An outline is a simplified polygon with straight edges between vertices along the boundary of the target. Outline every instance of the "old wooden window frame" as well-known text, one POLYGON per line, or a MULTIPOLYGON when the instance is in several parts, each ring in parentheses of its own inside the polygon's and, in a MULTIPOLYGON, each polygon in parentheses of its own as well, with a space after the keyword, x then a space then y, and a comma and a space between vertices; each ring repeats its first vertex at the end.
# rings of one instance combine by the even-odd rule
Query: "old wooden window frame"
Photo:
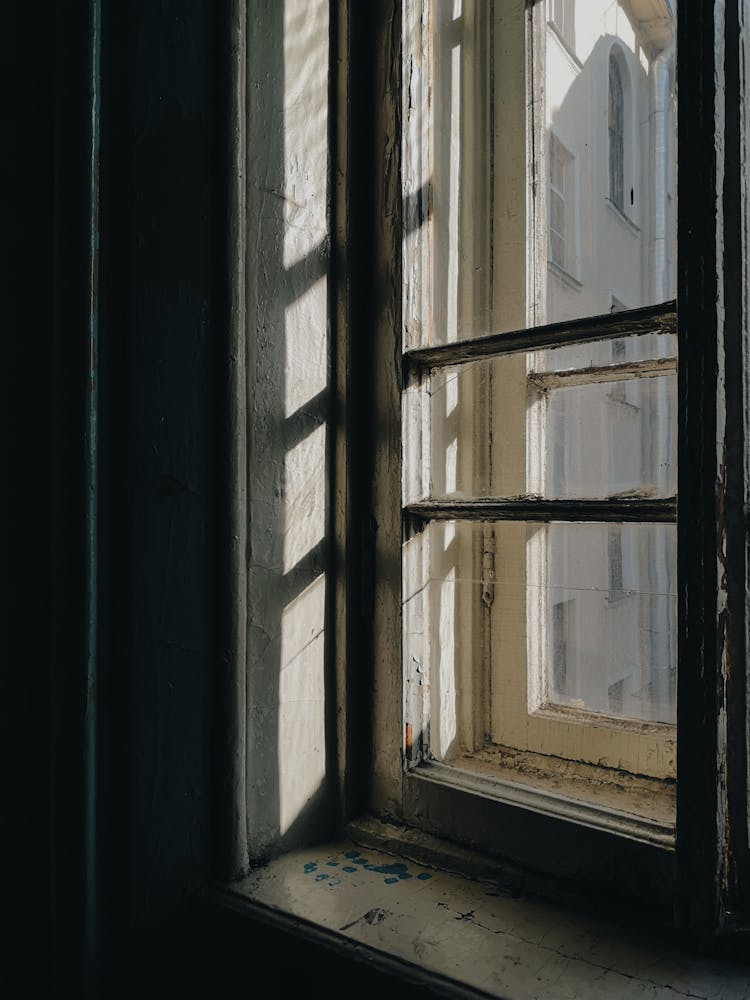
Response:
MULTIPOLYGON (((492 802, 476 789, 419 778, 401 767, 402 721, 392 706, 400 701, 400 444, 402 233, 400 161, 402 71, 400 25, 401 5, 341 3, 332 3, 333 49, 341 59, 333 100, 339 114, 334 163, 341 171, 335 188, 339 277, 334 302, 336 380, 341 422, 336 433, 336 467, 344 501, 335 521, 347 571, 337 579, 336 666, 344 734, 340 751, 340 824, 393 823, 386 832, 416 830, 437 837, 447 858, 456 843, 502 869, 536 873, 549 887, 562 881, 597 892, 611 890, 657 909, 695 941, 747 942, 750 861, 748 819, 747 561, 745 511, 750 493, 744 455, 748 418, 747 180, 741 96, 746 90, 747 13, 742 2, 691 5, 678 20, 680 147, 692 153, 679 158, 679 395, 679 633, 677 825, 675 851, 578 825, 574 817, 551 817, 522 802, 492 802)), ((244 679, 246 471, 243 359, 245 355, 243 193, 243 125, 245 118, 244 5, 237 2, 228 42, 233 82, 229 116, 228 277, 229 331, 225 376, 228 495, 224 553, 230 581, 221 627, 228 668, 222 686, 226 722, 219 745, 223 810, 221 868, 227 875, 243 870, 247 856, 243 782, 247 735, 244 679)), ((405 212, 426 212, 428 192, 420 191, 405 212)))
MULTIPOLYGON (((673 843, 673 822, 669 820, 671 790, 668 775, 675 742, 669 726, 634 723, 628 726, 600 724, 594 728, 586 764, 574 785, 582 790, 580 796, 530 786, 504 754, 499 762, 494 737, 475 736, 484 726, 476 719, 467 741, 474 746, 449 766, 432 750, 431 738, 439 723, 422 693, 437 683, 424 661, 426 652, 414 646, 405 652, 405 758, 409 767, 420 766, 415 775, 428 775, 457 787, 481 787, 483 795, 507 802, 519 802, 549 815, 575 817, 580 823, 668 846, 673 843), (601 787, 590 784, 602 759, 627 759, 631 753, 639 756, 641 768, 631 765, 633 772, 649 774, 646 758, 653 754, 660 780, 629 781, 634 788, 604 802, 601 787), (627 727, 631 746, 619 742, 627 727)), ((427 445, 422 442, 418 399, 429 391, 433 375, 477 361, 517 357, 528 349, 541 349, 649 333, 674 334, 676 327, 675 302, 633 310, 619 317, 608 315, 477 336, 433 347, 409 347, 431 316, 423 303, 424 262, 429 256, 430 234, 420 218, 407 218, 404 225, 404 305, 405 349, 403 358, 405 479, 411 494, 414 469, 427 445)), ((406 499, 404 533, 410 547, 427 524, 442 520, 521 523, 586 522, 675 523, 676 500, 542 500, 532 497, 501 500, 458 500, 440 496, 415 502, 406 499)), ((493 697, 492 718, 497 713, 507 748, 522 753, 524 771, 540 765, 554 785, 573 788, 564 754, 548 749, 538 758, 542 745, 563 747, 564 734, 597 720, 588 713, 537 711, 526 713, 527 700, 535 702, 539 680, 532 680, 528 691, 525 677, 503 685, 504 697, 493 697), (535 735, 523 737, 515 731, 523 729, 521 715, 535 735)), ((419 104, 429 104, 433 84, 425 67, 430 65, 430 5, 408 4, 409 17, 405 24, 404 78, 409 80, 409 92, 403 98, 405 201, 408 216, 410 187, 418 186, 426 164, 433 163, 421 123, 429 112, 419 104)), ((526 60, 515 67, 523 85, 532 87, 523 104, 533 106, 539 85, 523 83, 545 31, 542 5, 529 5, 525 14, 526 60)), ((546 141, 537 125, 527 122, 529 156, 546 141)), ((546 241, 534 210, 529 230, 540 244, 546 241)), ((542 619, 538 614, 528 626, 541 631, 542 619)), ((600 770, 601 781, 609 785, 613 775, 600 770)), ((487 682, 468 680, 481 693, 487 682)), ((532 250, 528 272, 532 274, 537 260, 532 250)), ((467 36, 475 47, 473 20, 467 36)), ((480 719, 489 717, 481 710, 470 713, 480 719)), ((426 489, 417 481, 417 495, 426 489)))
MULTIPOLYGON (((725 378, 734 381, 730 411, 722 415, 723 428, 736 442, 743 434, 741 390, 737 381, 744 363, 736 326, 730 348, 726 314, 716 310, 714 293, 721 283, 727 289, 722 268, 739 269, 740 257, 726 255, 732 232, 716 223, 724 201, 739 197, 739 176, 716 172, 716 138, 730 128, 738 135, 736 93, 723 77, 727 49, 714 51, 714 38, 739 40, 737 15, 718 4, 715 12, 683 11, 678 23, 680 146, 693 152, 680 160, 679 287, 676 309, 679 320, 678 388, 680 400, 678 498, 679 620, 677 825, 674 851, 570 823, 567 818, 538 814, 528 802, 490 802, 480 779, 472 786, 442 773, 434 781, 427 768, 397 775, 376 746, 375 790, 368 805, 377 813, 391 813, 432 834, 454 840, 531 868, 541 866, 581 881, 602 881, 675 912, 682 927, 729 928, 726 916, 747 887, 747 783, 744 628, 744 541, 735 550, 730 573, 722 553, 728 536, 740 531, 737 508, 730 514, 714 446, 718 415, 727 404, 725 378), (727 684, 734 693, 734 728, 727 730, 727 684), (557 844, 553 859, 541 860, 551 838, 557 844), (648 872, 638 888, 629 875, 648 872), (728 348, 733 354, 734 372, 726 369, 728 348), (718 563, 724 566, 724 579, 715 574, 718 563), (706 377, 720 367, 718 380, 706 377), (729 603, 732 616, 719 609, 729 603)), ((407 374, 392 370, 397 353, 398 305, 389 299, 376 320, 375 359, 388 389, 384 395, 393 416, 386 438, 398 444, 398 394, 407 374)), ((400 502, 384 477, 376 479, 373 506, 378 537, 374 552, 375 577, 383 588, 398 590, 393 568, 399 552, 383 540, 401 535, 395 512, 400 502)), ((376 678, 383 684, 397 638, 400 609, 382 599, 375 603, 374 652, 376 678)), ((398 232, 389 224, 378 228, 381 254, 394 262, 381 289, 401 288, 398 232)), ((379 114, 377 140, 392 151, 404 113, 392 104, 390 120, 379 114)), ((394 743, 400 739, 397 720, 379 720, 376 702, 374 726, 394 743)), ((393 207, 399 197, 398 178, 380 179, 393 207)), ((654 310, 629 310, 627 321, 655 320, 654 310)), ((418 217, 429 199, 423 195, 404 208, 418 217)), ((625 318, 617 314, 602 318, 602 333, 625 318)), ((741 463, 721 473, 745 481, 741 463)), ((518 346, 532 346, 533 335, 520 330, 518 346)), ((486 349, 468 344, 457 347, 468 356, 486 349)), ((434 357, 426 348, 414 362, 427 365, 434 357)), ((735 301, 734 325, 741 321, 739 302, 735 301)), ((561 323, 554 335, 567 336, 561 323)))

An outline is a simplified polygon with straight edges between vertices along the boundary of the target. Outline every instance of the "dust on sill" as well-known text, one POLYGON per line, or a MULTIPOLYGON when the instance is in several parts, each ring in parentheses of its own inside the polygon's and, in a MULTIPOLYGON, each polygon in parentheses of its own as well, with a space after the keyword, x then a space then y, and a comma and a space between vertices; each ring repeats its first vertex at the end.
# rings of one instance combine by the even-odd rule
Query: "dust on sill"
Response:
POLYGON ((729 1000, 747 1000, 750 996, 750 967, 736 962, 685 953, 675 946, 656 943, 652 935, 536 898, 517 898, 492 883, 433 868, 404 856, 366 847, 350 839, 292 851, 251 872, 245 879, 224 888, 258 907, 311 924, 346 945, 365 949, 374 962, 380 956, 403 961, 458 987, 479 990, 489 997, 591 1000, 605 998, 672 1000, 683 997, 729 1000))

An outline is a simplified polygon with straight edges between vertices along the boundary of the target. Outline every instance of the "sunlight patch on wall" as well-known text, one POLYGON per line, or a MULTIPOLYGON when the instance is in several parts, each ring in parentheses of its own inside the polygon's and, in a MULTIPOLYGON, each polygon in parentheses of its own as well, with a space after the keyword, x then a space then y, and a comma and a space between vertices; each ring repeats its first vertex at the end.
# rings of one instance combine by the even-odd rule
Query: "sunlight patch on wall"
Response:
POLYGON ((451 567, 439 588, 438 649, 438 684, 440 704, 439 715, 439 754, 446 754, 457 735, 456 650, 456 569, 451 567))
POLYGON ((278 758, 279 766, 279 829, 282 836, 286 833, 321 787, 325 774, 325 678, 324 633, 326 584, 324 574, 320 576, 283 609, 281 625, 281 664, 279 696, 278 758))
POLYGON ((325 538, 326 458, 326 425, 321 425, 288 452, 284 460, 284 500, 283 572, 287 572, 325 538))
POLYGON ((286 308, 285 323, 285 416, 291 416, 324 390, 328 383, 328 332, 326 324, 328 287, 326 278, 320 278, 286 308))
POLYGON ((284 163, 284 245, 283 264, 287 269, 308 256, 327 238, 328 130, 328 46, 320 43, 328 37, 328 0, 286 0, 284 7, 284 46, 283 51, 285 75, 284 126, 287 135, 294 136, 294 143, 289 143, 284 163))

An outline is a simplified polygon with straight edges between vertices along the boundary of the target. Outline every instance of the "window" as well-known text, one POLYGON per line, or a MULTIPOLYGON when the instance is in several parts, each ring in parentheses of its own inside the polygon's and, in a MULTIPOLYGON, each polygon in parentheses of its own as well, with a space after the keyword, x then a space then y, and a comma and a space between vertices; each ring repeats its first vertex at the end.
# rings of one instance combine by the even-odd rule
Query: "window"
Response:
POLYGON ((622 526, 614 525, 609 527, 608 551, 610 600, 616 599, 623 589, 623 553, 622 526))
MULTIPOLYGON (((419 5, 406 6, 402 178, 404 199, 403 290, 403 616, 386 619, 403 627, 403 729, 385 721, 375 732, 376 753, 386 755, 388 739, 400 739, 407 768, 402 779, 379 772, 408 823, 494 851, 500 841, 531 865, 541 861, 529 844, 552 818, 575 817, 580 845, 555 856, 581 874, 602 851, 617 851, 621 872, 646 856, 667 887, 680 850, 679 778, 676 745, 691 716, 683 700, 696 675, 683 676, 685 619, 677 614, 681 596, 677 525, 678 479, 689 474, 677 464, 680 365, 676 305, 668 296, 676 288, 676 194, 675 9, 637 22, 626 3, 578 6, 577 61, 568 59, 537 5, 505 3, 480 11, 456 3, 438 26, 419 5), (634 119, 644 124, 624 168, 628 219, 609 205, 608 73, 613 34, 638 85, 634 119), (551 135, 575 152, 579 190, 576 282, 566 281, 550 264, 554 150, 551 135), (453 174, 432 168, 436 162, 453 162, 453 174), (431 93, 440 91, 440 106, 430 113, 431 93), (615 838, 596 842, 595 829, 615 838)), ((387 662, 385 628, 375 658, 387 662)))
POLYGON ((609 195, 612 202, 621 212, 624 208, 624 102, 622 76, 616 55, 612 53, 609 59, 609 91, 608 114, 609 150, 609 195))
MULTIPOLYGON (((561 299, 543 299, 526 278, 539 274, 547 234, 548 263, 569 274, 574 271, 574 157, 556 131, 564 128, 587 152, 588 176, 607 171, 606 149, 595 146, 595 120, 579 116, 585 102, 576 94, 614 28, 624 44, 637 45, 630 28, 618 28, 607 3, 578 10, 591 41, 580 46, 581 66, 557 61, 543 21, 508 2, 503 26, 490 24, 490 52, 477 55, 475 19, 467 11, 432 26, 436 83, 444 69, 453 112, 445 121, 442 106, 425 130, 429 149, 422 162, 453 162, 453 170, 437 174, 431 232, 408 236, 435 303, 421 326, 421 345, 407 349, 404 400, 404 656, 407 756, 414 770, 434 770, 456 782, 480 769, 490 795, 493 761, 503 782, 524 779, 504 762, 518 753, 551 778, 582 764, 612 785, 617 772, 630 772, 632 796, 623 792, 618 809, 638 815, 642 838, 665 843, 673 836, 676 672, 676 335, 673 303, 639 314, 629 333, 612 311, 580 320, 573 330, 548 323, 502 332, 507 311, 530 317, 566 312, 561 299), (518 46, 541 46, 549 58, 526 83, 532 115, 504 129, 502 147, 495 140, 493 111, 478 119, 474 109, 514 85, 492 46, 509 28, 514 7, 518 46), (527 252, 514 262, 502 255, 510 215, 479 222, 464 207, 485 195, 502 206, 504 194, 493 171, 506 171, 514 167, 547 178, 546 203, 540 189, 510 224, 527 252), (466 283, 465 267, 480 270, 490 266, 514 280, 517 299, 466 283), (473 160, 489 163, 489 181, 470 170, 473 160), (531 164, 523 157, 531 135, 531 164), (454 302, 445 312, 436 303, 454 302)), ((564 285, 569 307, 580 290, 595 293, 632 260, 649 267, 638 247, 623 240, 609 261, 591 261, 580 289, 564 285)), ((605 223, 589 213, 586 237, 596 253, 605 223)), ((622 137, 622 85, 616 68, 615 115, 614 132, 622 137)), ((594 787, 581 780, 564 792, 591 805, 594 787)))
MULTIPOLYGON (((291 449, 304 441, 335 462, 332 491, 299 515, 297 561, 262 548, 268 534, 256 516, 258 572, 280 565, 285 608, 312 607, 316 629, 289 629, 288 666, 312 665, 315 683, 303 692, 318 708, 315 737, 305 744, 292 711, 281 732, 268 723, 281 690, 267 695, 267 663, 254 662, 251 722, 286 759, 295 808, 261 845, 282 846, 330 812, 330 787, 340 782, 345 817, 373 814, 537 871, 608 885, 679 910, 681 922, 708 926, 712 904, 736 898, 713 880, 718 870, 743 882, 744 676, 718 638, 744 643, 744 564, 728 558, 726 593, 715 578, 726 540, 717 538, 714 517, 726 498, 718 454, 716 366, 729 375, 733 434, 741 420, 741 359, 729 373, 710 280, 721 260, 715 218, 714 123, 685 115, 684 100, 714 112, 714 65, 703 66, 717 22, 698 11, 677 20, 674 3, 651 3, 652 20, 636 17, 630 2, 576 4, 575 60, 560 43, 546 6, 523 2, 429 4, 404 1, 400 52, 394 22, 374 9, 352 14, 370 62, 352 64, 339 109, 358 107, 337 147, 335 185, 325 196, 341 216, 315 219, 320 228, 297 226, 282 261, 289 299, 262 293, 258 301, 289 316, 333 316, 346 333, 316 392, 275 416, 291 449), (630 144, 628 100, 624 100, 624 215, 609 204, 608 74, 613 35, 627 54, 638 133, 630 144), (349 268, 343 303, 318 283, 332 239, 349 268), (576 268, 571 274, 553 260, 567 249, 569 210, 553 242, 552 195, 573 212, 576 268), (329 386, 342 386, 349 438, 325 438, 329 386), (681 160, 679 297, 676 307, 676 77, 680 76, 681 160), (334 523, 337 551, 324 565, 314 530, 334 523), (552 141, 574 156, 574 199, 552 141), (333 621, 337 634, 332 668, 324 653, 333 621), (675 25, 691 67, 675 61, 675 25), (298 761, 310 764, 308 786, 300 787, 298 761), (371 50, 361 25, 379 27, 371 50), (318 581, 335 564, 347 572, 318 581), (721 615, 727 598, 736 617, 721 615)), ((277 460, 264 454, 261 425, 254 460, 261 458, 260 503, 275 502, 303 480, 296 467, 277 485, 277 460)), ((267 578, 254 580, 250 625, 255 651, 273 650, 280 636, 265 628, 264 603, 276 591, 267 578)), ((267 760, 252 760, 254 817, 277 812, 263 783, 267 760)), ((259 169, 252 219, 272 213, 264 171, 259 169)), ((273 347, 260 308, 254 317, 265 351, 273 347)), ((745 552, 737 508, 728 535, 745 552)), ((291 192, 282 209, 292 221, 299 206, 291 192)), ((311 357, 300 335, 294 361, 311 357)), ((325 116, 315 122, 325 146, 325 116)), ((739 472, 727 471, 737 496, 739 472)))
MULTIPOLYGON (((540 865, 539 844, 559 836, 568 844, 554 855, 557 871, 620 870, 619 888, 643 862, 656 874, 648 895, 674 884, 672 867, 695 864, 696 829, 690 829, 695 747, 700 686, 691 640, 699 626, 686 615, 686 580, 700 587, 688 525, 695 525, 695 456, 686 450, 686 374, 696 363, 689 336, 699 336, 686 303, 699 287, 686 278, 696 246, 686 242, 680 320, 676 308, 677 33, 698 31, 695 21, 682 28, 674 5, 635 6, 624 1, 576 4, 576 59, 562 48, 539 3, 454 4, 431 24, 428 5, 406 5, 403 106, 403 381, 401 387, 403 550, 403 616, 393 616, 403 643, 402 731, 390 720, 375 730, 376 753, 387 760, 388 742, 399 738, 406 767, 401 779, 378 772, 405 820, 422 829, 540 865), (614 45, 622 87, 623 183, 623 212, 609 201, 609 68, 614 45), (555 139, 575 155, 577 269, 568 276, 553 262, 568 240, 556 204, 567 204, 555 139)), ((386 664, 394 635, 383 629, 375 659, 386 664)), ((687 191, 700 172, 691 158, 680 168, 687 191)), ((381 582, 395 583, 392 567, 381 564, 381 582)), ((685 71, 679 98, 695 84, 685 71)), ((683 108, 681 143, 691 134, 683 108)))

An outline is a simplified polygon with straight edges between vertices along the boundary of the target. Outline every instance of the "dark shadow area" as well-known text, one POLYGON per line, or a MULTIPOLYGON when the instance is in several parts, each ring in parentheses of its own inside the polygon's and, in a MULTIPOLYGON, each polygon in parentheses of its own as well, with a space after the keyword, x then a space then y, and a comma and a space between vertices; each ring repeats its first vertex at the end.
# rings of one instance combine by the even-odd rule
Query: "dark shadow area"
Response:
MULTIPOLYGON (((7 11, 0 52, 3 118, 9 153, 3 160, 5 204, 2 249, 8 354, 3 365, 4 434, 8 495, 3 542, 5 578, 3 674, 6 686, 2 701, 2 758, 7 800, 4 844, 9 869, 6 896, 12 917, 2 952, 13 972, 28 969, 29 981, 37 990, 47 988, 53 926, 49 832, 52 818, 52 761, 47 733, 53 719, 49 627, 53 606, 53 490, 60 488, 54 481, 52 420, 54 387, 53 362, 55 307, 53 294, 55 266, 55 66, 57 39, 54 3, 44 2, 35 10, 18 4, 7 11), (30 74, 19 40, 34 35, 40 62, 36 72, 30 74)), ((78 414, 71 407, 68 418, 74 427, 78 414)))

